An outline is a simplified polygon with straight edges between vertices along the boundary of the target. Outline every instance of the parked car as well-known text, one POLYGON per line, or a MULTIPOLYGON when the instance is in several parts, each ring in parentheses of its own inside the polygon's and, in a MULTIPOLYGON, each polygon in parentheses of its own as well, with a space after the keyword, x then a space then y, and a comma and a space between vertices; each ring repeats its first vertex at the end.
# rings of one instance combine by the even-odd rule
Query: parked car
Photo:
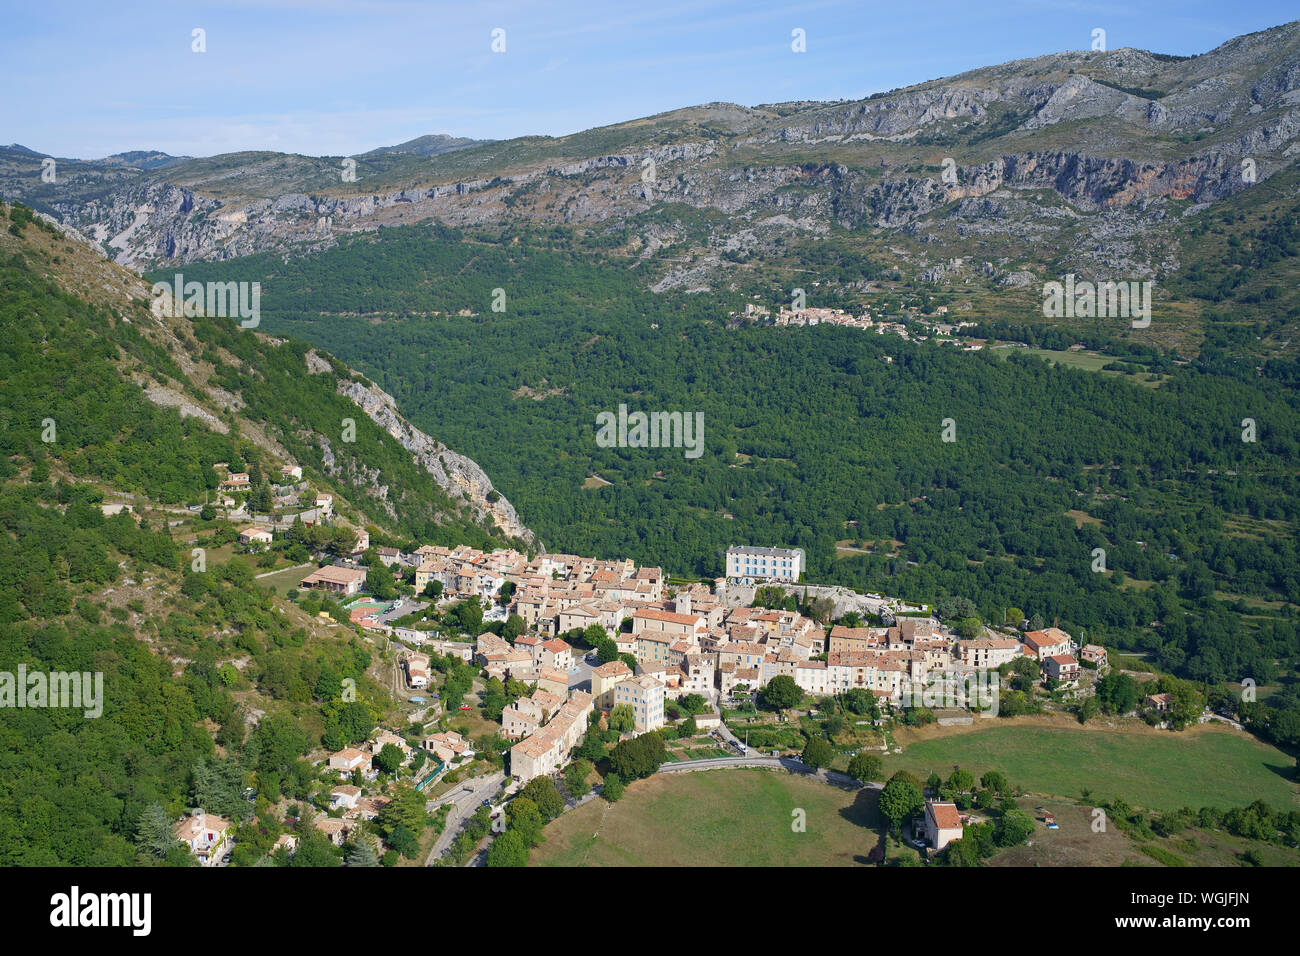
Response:
POLYGON ((472 709, 470 704, 462 704, 458 710, 464 711, 468 711, 472 709))

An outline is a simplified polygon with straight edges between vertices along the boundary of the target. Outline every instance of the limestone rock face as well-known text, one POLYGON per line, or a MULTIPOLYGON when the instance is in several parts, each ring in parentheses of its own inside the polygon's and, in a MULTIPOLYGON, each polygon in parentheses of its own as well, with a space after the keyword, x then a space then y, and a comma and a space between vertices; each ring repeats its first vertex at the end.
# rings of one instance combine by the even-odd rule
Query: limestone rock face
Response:
POLYGON ((345 380, 339 382, 338 391, 354 402, 378 425, 410 451, 415 461, 429 473, 433 480, 455 498, 464 498, 479 517, 488 516, 504 534, 534 543, 534 533, 523 525, 511 503, 494 489, 488 476, 476 462, 451 450, 404 419, 397 410, 394 398, 374 384, 367 386, 355 381, 345 380))

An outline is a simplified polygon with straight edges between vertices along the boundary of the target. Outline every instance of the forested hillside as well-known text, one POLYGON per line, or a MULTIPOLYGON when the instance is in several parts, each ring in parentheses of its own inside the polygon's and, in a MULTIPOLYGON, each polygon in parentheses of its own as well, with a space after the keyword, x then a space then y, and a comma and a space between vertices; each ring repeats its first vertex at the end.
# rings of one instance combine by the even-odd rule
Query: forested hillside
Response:
MULTIPOLYGON (((160 322, 134 294, 148 286, 15 206, 0 217, 0 605, 0 672, 97 672, 103 674, 102 716, 87 720, 77 708, 0 706, 0 865, 117 865, 191 862, 171 838, 171 822, 195 805, 240 824, 236 864, 252 864, 267 853, 280 828, 267 809, 283 797, 305 800, 317 773, 304 756, 364 740, 388 705, 388 691, 366 675, 374 653, 353 630, 318 620, 319 612, 348 620, 336 603, 310 598, 296 604, 258 584, 248 558, 228 558, 234 527, 183 507, 205 502, 217 486, 216 462, 247 469, 257 484, 287 459, 303 463, 316 486, 334 491, 339 513, 392 539, 499 544, 505 539, 482 527, 334 386, 353 373, 327 355, 318 358, 331 373, 308 371, 305 344, 267 339, 220 320, 160 322), (343 417, 355 419, 356 442, 333 442, 335 469, 326 468, 319 436, 337 435, 343 417), (165 388, 208 413, 183 416, 146 396, 165 388), (381 478, 399 518, 351 480, 381 478), (341 701, 340 681, 355 680, 357 700, 341 701), (134 510, 105 515, 106 501, 130 502, 134 510), (196 566, 190 548, 202 543, 207 561, 196 566), (230 396, 225 407, 212 404, 213 394, 230 396)), ((303 545, 285 540, 265 556, 274 565, 308 560, 303 545)))

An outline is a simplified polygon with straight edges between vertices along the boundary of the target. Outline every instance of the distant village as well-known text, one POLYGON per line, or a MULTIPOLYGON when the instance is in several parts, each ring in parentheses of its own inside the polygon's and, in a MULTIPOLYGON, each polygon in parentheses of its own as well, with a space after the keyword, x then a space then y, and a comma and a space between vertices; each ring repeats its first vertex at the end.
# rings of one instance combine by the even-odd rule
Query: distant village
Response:
POLYGON ((932 339, 938 344, 949 343, 959 346, 965 351, 981 351, 985 345, 981 342, 959 338, 963 329, 975 327, 977 323, 970 321, 951 321, 948 317, 948 305, 936 305, 932 312, 926 313, 918 305, 906 306, 895 316, 874 315, 867 309, 856 315, 839 308, 808 307, 797 309, 780 308, 774 313, 770 307, 755 303, 747 303, 743 312, 730 312, 728 318, 775 326, 806 326, 829 325, 848 327, 871 331, 877 334, 894 334, 908 341, 926 341, 932 339))

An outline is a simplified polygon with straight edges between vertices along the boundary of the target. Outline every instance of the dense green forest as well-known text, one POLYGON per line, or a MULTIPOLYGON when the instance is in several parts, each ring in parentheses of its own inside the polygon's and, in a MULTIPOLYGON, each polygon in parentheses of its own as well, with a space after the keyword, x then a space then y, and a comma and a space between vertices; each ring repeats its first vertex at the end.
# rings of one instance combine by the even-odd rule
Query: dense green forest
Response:
POLYGON ((167 352, 143 336, 135 324, 114 319, 108 309, 85 304, 38 275, 20 253, 0 264, 0 325, 6 334, 0 356, 0 378, 5 384, 5 401, 0 411, 0 479, 13 477, 27 461, 35 467, 34 480, 48 476, 48 459, 58 457, 76 475, 103 480, 125 490, 140 491, 167 503, 179 502, 218 486, 211 463, 239 458, 239 444, 193 419, 182 419, 174 410, 158 408, 120 370, 115 360, 124 353, 165 374, 181 374, 167 352))
MULTIPOLYGON (((165 349, 139 330, 152 320, 142 307, 125 316, 65 293, 43 273, 42 253, 26 249, 0 258, 0 643, 0 672, 97 672, 103 674, 103 716, 87 720, 80 709, 0 707, 0 865, 119 865, 191 861, 171 844, 169 823, 196 805, 242 823, 237 863, 252 864, 276 836, 250 818, 282 795, 305 800, 316 771, 301 757, 314 748, 361 742, 375 725, 377 691, 364 676, 372 657, 349 628, 330 640, 312 639, 270 592, 257 586, 248 563, 211 563, 204 574, 189 571, 189 554, 164 525, 127 512, 104 516, 105 491, 138 493, 164 505, 200 500, 218 485, 213 463, 228 460, 262 476, 272 464, 229 414, 227 435, 149 401, 131 373, 186 391, 194 388, 165 349), (249 690, 273 707, 250 733, 238 695, 249 690), (341 701, 343 679, 357 681, 358 700, 341 701), (256 805, 244 797, 251 784, 261 797, 256 805)), ((287 446, 324 486, 352 490, 345 478, 364 463, 403 508, 395 525, 423 539, 490 544, 500 541, 457 512, 447 495, 412 463, 407 453, 334 390, 335 375, 308 375, 304 343, 276 344, 218 323, 195 322, 185 332, 192 355, 210 358, 221 387, 244 398, 246 419, 283 430, 287 446), (356 443, 336 450, 341 479, 325 478, 321 449, 310 434, 336 435, 344 415, 356 419, 356 443)), ((347 616, 331 602, 306 601, 303 610, 347 616)), ((11 220, 19 236, 38 225, 19 211, 11 220)), ((385 513, 360 494, 361 506, 388 521, 385 513)))
POLYGON ((802 546, 808 553, 809 577, 926 600, 945 594, 967 595, 991 621, 1013 605, 1098 640, 1155 651, 1162 664, 1196 679, 1268 679, 1299 651, 1291 605, 1300 600, 1300 558, 1296 550, 1298 421, 1289 369, 1280 365, 1249 376, 1222 365, 1221 349, 1186 365, 1134 350, 1168 376, 1157 390, 1017 354, 1006 360, 842 328, 726 328, 727 296, 648 294, 625 262, 607 262, 556 230, 543 235, 467 235, 440 227, 410 227, 358 239, 318 256, 288 260, 264 257, 187 268, 187 277, 261 279, 267 327, 316 341, 375 378, 420 427, 480 462, 550 549, 627 556, 681 573, 717 575, 726 546, 740 542, 802 546), (595 417, 624 403, 630 410, 703 412, 707 451, 692 461, 678 448, 601 448, 595 442, 595 417), (492 311, 494 288, 505 292, 504 311, 492 311), (1253 420, 1256 441, 1243 441, 1244 419, 1253 420), (946 418, 955 426, 955 442, 942 440, 946 418))
POLYGON ((105 716, 86 720, 80 710, 61 708, 6 708, 0 712, 0 865, 128 865, 136 861, 135 824, 145 807, 154 803, 180 808, 190 767, 212 752, 212 741, 198 723, 199 715, 187 690, 171 678, 168 665, 121 625, 95 626, 79 620, 68 625, 50 622, 0 625, 0 669, 13 673, 21 662, 30 671, 102 672, 105 716))
MULTIPOLYGON (((5 404, 0 410, 0 480, 18 475, 29 465, 32 480, 45 481, 51 460, 58 459, 73 475, 171 504, 203 501, 220 483, 213 462, 241 463, 252 473, 254 485, 271 472, 264 450, 241 435, 237 417, 225 415, 228 434, 220 434, 196 417, 183 417, 150 401, 122 367, 160 384, 192 392, 194 387, 164 348, 140 330, 153 319, 141 308, 131 320, 77 299, 38 274, 19 252, 0 264, 0 325, 6 332, 0 355, 0 380, 5 383, 5 404)), ((503 540, 493 530, 476 524, 411 458, 410 454, 364 415, 351 400, 337 393, 334 382, 353 373, 327 355, 335 375, 309 375, 303 342, 273 343, 224 322, 196 319, 180 335, 189 352, 214 366, 213 383, 241 399, 243 417, 272 426, 279 441, 320 483, 343 492, 370 519, 394 524, 409 534, 431 542, 485 545, 503 540), (380 499, 355 487, 388 485, 388 500, 396 506, 391 513, 380 499), (341 442, 345 418, 355 421, 355 441, 341 442), (326 443, 333 458, 333 470, 325 469, 326 443)))
POLYGON ((192 326, 202 357, 216 367, 212 381, 247 404, 242 414, 272 427, 279 440, 296 461, 318 474, 329 475, 369 519, 394 526, 427 543, 496 546, 506 541, 490 524, 476 524, 412 458, 408 451, 370 420, 353 401, 335 391, 335 378, 348 379, 353 373, 330 357, 335 376, 306 374, 308 345, 297 340, 272 345, 226 321, 198 319, 192 326), (391 511, 369 489, 387 486, 391 511), (356 426, 352 442, 341 441, 345 419, 356 426), (218 349, 234 356, 235 362, 224 361, 218 349), (325 467, 327 445, 334 467, 325 467))

